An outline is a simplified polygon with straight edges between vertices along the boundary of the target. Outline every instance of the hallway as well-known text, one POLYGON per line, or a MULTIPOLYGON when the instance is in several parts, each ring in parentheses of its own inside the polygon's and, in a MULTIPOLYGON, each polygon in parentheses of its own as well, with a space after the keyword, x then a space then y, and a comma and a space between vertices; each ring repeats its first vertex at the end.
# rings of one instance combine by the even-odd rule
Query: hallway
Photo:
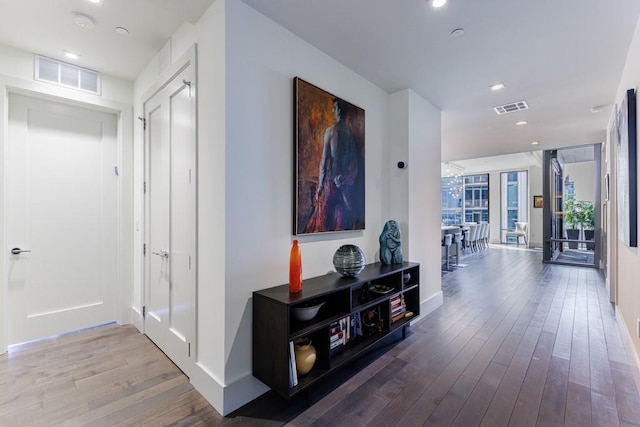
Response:
POLYGON ((345 382, 306 409, 304 397, 286 402, 271 392, 222 419, 191 386, 186 378, 151 342, 130 326, 107 326, 12 348, 8 355, 0 356, 0 425, 158 425, 162 424, 201 425, 321 426, 398 425, 516 426, 539 425, 595 426, 640 425, 639 374, 610 304, 599 271, 592 269, 542 264, 540 251, 493 247, 462 258, 465 266, 443 277, 444 305, 415 325, 406 339, 382 349, 359 366, 352 365, 344 373, 345 382))

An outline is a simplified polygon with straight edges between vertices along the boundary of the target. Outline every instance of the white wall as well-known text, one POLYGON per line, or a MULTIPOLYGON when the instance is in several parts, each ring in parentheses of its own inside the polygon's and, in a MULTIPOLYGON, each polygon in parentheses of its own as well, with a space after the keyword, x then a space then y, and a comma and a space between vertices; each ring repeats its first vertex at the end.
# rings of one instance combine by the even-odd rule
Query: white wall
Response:
MULTIPOLYGON (((118 193, 119 225, 119 237, 118 281, 116 285, 117 311, 114 318, 121 323, 130 323, 129 307, 131 303, 131 288, 133 280, 133 265, 131 261, 133 257, 133 194, 132 113, 132 83, 102 74, 102 95, 95 95, 34 80, 34 54, 0 44, 0 153, 3 153, 7 136, 8 112, 8 94, 12 92, 68 103, 92 109, 113 113, 118 116, 118 158, 120 173, 118 193)), ((6 268, 8 255, 4 251, 0 258, 0 325, 0 353, 6 352, 7 344, 6 339, 8 326, 5 321, 7 276, 6 268)), ((4 178, 3 162, 0 161, 0 239, 0 247, 10 247, 10 242, 5 242, 4 199, 4 178)))
MULTIPOLYGON (((640 277, 640 255, 637 248, 628 247, 616 238, 616 212, 611 212, 610 218, 610 227, 609 235, 616 245, 617 259, 617 294, 618 308, 637 354, 640 353, 640 339, 636 333, 636 323, 640 316, 640 286, 638 286, 638 277, 640 277)), ((615 100, 616 105, 620 105, 626 90, 633 88, 637 89, 640 84, 640 26, 636 26, 636 30, 630 47, 625 66, 615 100)), ((614 151, 610 173, 615 174, 616 157, 614 151)), ((615 192, 615 187, 611 187, 612 192, 615 192)))
POLYGON ((574 182, 575 196, 575 201, 589 201, 593 203, 595 199, 595 179, 594 162, 590 162, 572 163, 564 165, 564 177, 569 177, 569 180, 574 182))
MULTIPOLYGON (((421 263, 420 273, 421 317, 426 315, 444 303, 441 289, 441 251, 440 240, 441 236, 440 221, 441 216, 439 207, 441 202, 440 180, 441 138, 441 112, 426 100, 409 89, 408 94, 409 105, 408 114, 409 133, 408 144, 408 166, 406 170, 409 176, 408 195, 408 260, 421 263)), ((395 146, 396 141, 391 138, 388 145, 395 146)), ((386 162, 396 163, 392 155, 386 162)), ((395 190, 391 187, 390 191, 392 195, 395 190)))
MULTIPOLYGON (((375 262, 379 248, 378 236, 387 217, 383 215, 383 207, 387 202, 384 189, 389 178, 389 160, 383 156, 389 139, 389 95, 331 58, 239 1, 226 1, 226 95, 227 99, 226 142, 226 246, 225 281, 226 293, 224 382, 227 386, 254 379, 251 375, 251 291, 286 283, 288 279, 288 260, 292 237, 293 97, 293 77, 298 76, 364 109, 366 116, 366 214, 364 231, 300 237, 303 260, 303 278, 321 275, 333 270, 332 257, 338 246, 347 243, 355 244, 362 248, 368 262, 375 262)), ((256 385, 243 383, 246 393, 263 391, 256 385)))
POLYGON ((389 142, 383 149, 382 173, 383 183, 382 202, 383 218, 396 220, 401 225, 404 259, 421 263, 420 279, 421 305, 421 315, 427 314, 442 304, 443 298, 441 289, 440 256, 440 180, 441 114, 433 105, 408 88, 390 95, 390 135, 389 142), (404 161, 406 165, 405 169, 399 169, 397 165, 398 161, 404 161))
POLYGON ((542 167, 533 166, 528 169, 529 187, 529 224, 529 247, 542 248, 543 246, 543 208, 533 208, 533 195, 543 195, 543 181, 542 177, 543 171, 542 167))

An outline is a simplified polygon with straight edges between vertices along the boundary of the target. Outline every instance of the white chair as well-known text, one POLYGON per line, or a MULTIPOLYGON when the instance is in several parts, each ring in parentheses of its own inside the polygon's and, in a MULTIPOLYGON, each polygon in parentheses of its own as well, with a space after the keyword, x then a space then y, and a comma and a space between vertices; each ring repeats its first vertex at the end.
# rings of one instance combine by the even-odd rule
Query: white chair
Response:
POLYGON ((481 231, 478 237, 478 239, 481 243, 484 248, 488 248, 488 240, 489 224, 487 223, 482 223, 481 226, 481 231))
POLYGON ((469 225, 469 246, 473 252, 474 251, 477 250, 477 238, 479 227, 479 225, 474 224, 470 224, 472 225, 469 225))
POLYGON ((488 223, 486 223, 486 226, 484 232, 484 238, 485 244, 488 249, 489 246, 490 226, 490 224, 488 223))
POLYGON ((509 237, 515 237, 517 245, 519 246, 521 237, 523 238, 526 246, 528 246, 527 233, 527 229, 528 223, 524 222, 516 222, 515 225, 516 227, 514 231, 506 231, 507 244, 509 237))
POLYGON ((487 228, 488 224, 486 223, 481 223, 480 226, 479 232, 477 238, 479 245, 483 247, 481 248, 486 248, 486 240, 485 242, 487 228))

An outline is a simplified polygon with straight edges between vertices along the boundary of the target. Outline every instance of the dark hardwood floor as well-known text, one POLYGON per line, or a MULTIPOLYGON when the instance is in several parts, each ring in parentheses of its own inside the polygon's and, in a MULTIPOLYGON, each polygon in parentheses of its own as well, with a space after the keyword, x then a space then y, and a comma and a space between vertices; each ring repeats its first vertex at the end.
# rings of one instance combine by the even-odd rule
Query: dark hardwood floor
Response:
POLYGON ((510 248, 494 247, 463 257, 464 267, 443 276, 444 305, 414 325, 405 340, 392 339, 338 373, 339 377, 308 395, 285 401, 271 391, 223 419, 190 385, 187 378, 145 337, 131 327, 110 325, 12 348, 8 354, 0 357, 0 426, 99 425, 190 425, 333 426, 337 425, 404 426, 422 425, 489 426, 640 426, 640 375, 606 292, 601 274, 594 269, 542 264, 540 252, 510 248))

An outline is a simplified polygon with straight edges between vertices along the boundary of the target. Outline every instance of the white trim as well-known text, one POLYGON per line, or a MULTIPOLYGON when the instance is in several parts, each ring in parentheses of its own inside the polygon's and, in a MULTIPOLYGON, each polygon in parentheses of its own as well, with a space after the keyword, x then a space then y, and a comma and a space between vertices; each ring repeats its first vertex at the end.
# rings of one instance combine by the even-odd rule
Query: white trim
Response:
MULTIPOLYGON (((615 310, 615 316, 619 326, 626 332, 626 337, 623 337, 626 350, 631 353, 627 356, 630 356, 630 362, 634 362, 638 370, 640 370, 640 357, 634 345, 633 340, 633 336, 627 327, 622 311, 621 312, 616 305, 615 310)), ((638 379, 634 377, 634 382, 639 393, 640 393, 640 384, 638 383, 638 379)))
POLYGON ((225 385, 210 371, 203 364, 197 363, 190 378, 190 382, 203 397, 218 411, 224 416, 229 414, 254 399, 270 390, 269 388, 250 374, 238 379, 232 383, 225 385))
POLYGON ((439 291, 426 299, 421 302, 420 307, 420 316, 411 322, 411 325, 420 321, 438 308, 443 305, 443 291, 439 291))

